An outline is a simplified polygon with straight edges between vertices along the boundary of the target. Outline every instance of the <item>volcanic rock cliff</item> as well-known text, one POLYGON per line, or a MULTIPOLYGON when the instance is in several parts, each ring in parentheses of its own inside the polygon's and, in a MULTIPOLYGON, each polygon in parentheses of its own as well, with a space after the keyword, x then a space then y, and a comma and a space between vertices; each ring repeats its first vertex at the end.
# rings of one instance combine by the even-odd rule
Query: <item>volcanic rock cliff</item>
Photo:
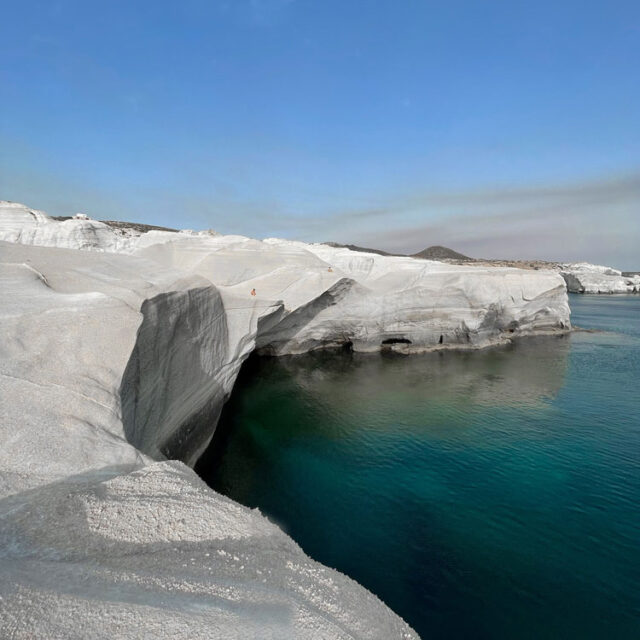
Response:
POLYGON ((309 559, 289 537, 262 516, 208 489, 190 468, 213 435, 216 419, 244 360, 255 349, 275 355, 343 345, 361 351, 483 347, 531 333, 566 330, 570 325, 565 284, 556 272, 462 266, 361 253, 328 246, 188 232, 123 230, 84 218, 57 221, 21 205, 5 202, 0 211, 0 287, 1 359, 0 533, 2 553, 0 633, 3 637, 413 638, 414 632, 374 596, 348 578, 309 559))

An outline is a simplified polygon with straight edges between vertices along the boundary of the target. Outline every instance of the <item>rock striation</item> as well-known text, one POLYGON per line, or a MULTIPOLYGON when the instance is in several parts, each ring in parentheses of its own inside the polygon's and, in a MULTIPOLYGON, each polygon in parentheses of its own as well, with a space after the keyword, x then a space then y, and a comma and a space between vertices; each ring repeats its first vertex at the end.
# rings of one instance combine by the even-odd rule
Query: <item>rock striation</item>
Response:
POLYGON ((556 272, 452 265, 275 239, 259 241, 239 236, 117 228, 82 217, 57 222, 44 214, 13 203, 0 204, 0 324, 2 328, 0 384, 0 532, 2 560, 0 635, 4 637, 366 638, 416 638, 415 633, 374 596, 342 574, 311 561, 291 539, 257 511, 244 508, 207 488, 190 468, 211 439, 217 418, 244 360, 253 350, 283 355, 331 347, 348 347, 361 352, 388 350, 406 352, 444 348, 473 348, 506 342, 519 335, 567 330, 570 324, 565 283, 556 272))

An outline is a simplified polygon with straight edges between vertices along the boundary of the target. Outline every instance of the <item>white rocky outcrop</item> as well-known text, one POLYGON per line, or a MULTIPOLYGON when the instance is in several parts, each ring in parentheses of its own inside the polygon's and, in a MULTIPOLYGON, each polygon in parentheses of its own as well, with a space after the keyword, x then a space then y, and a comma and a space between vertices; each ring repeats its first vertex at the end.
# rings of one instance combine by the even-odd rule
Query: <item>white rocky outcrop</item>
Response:
POLYGON ((374 596, 348 578, 310 560, 290 538, 259 514, 212 492, 184 463, 162 461, 169 455, 192 461, 211 435, 217 413, 228 393, 260 320, 281 308, 247 297, 233 309, 245 330, 231 329, 219 291, 203 278, 174 271, 140 257, 0 243, 1 408, 0 427, 0 546, 2 550, 0 592, 0 636, 16 638, 160 637, 173 638, 412 638, 416 635, 374 596))
POLYGON ((159 243, 171 240, 177 234, 167 231, 153 230, 145 234, 126 228, 115 228, 91 218, 85 214, 79 213, 68 219, 60 222, 50 217, 43 212, 31 209, 19 203, 0 201, 0 240, 24 244, 115 253, 129 253, 135 250, 139 245, 149 243, 159 243))
POLYGON ((618 276, 623 275, 621 271, 608 266, 592 264, 587 262, 581 262, 577 263, 568 263, 561 265, 563 269, 577 273, 594 274, 598 274, 608 276, 618 276))
POLYGON ((610 267, 582 262, 582 263, 561 264, 560 271, 567 284, 569 292, 576 293, 591 293, 595 294, 618 293, 640 293, 640 275, 624 276, 621 271, 610 267))
POLYGON ((505 342, 515 336, 569 328, 566 288, 558 273, 501 268, 459 266, 369 254, 281 240, 259 241, 237 236, 159 232, 119 234, 105 224, 81 218, 58 222, 20 205, 4 203, 0 213, 0 265, 0 355, 0 537, 2 541, 0 628, 1 637, 414 638, 412 630, 371 594, 345 576, 311 561, 283 532, 260 515, 213 492, 183 463, 192 464, 211 438, 219 412, 247 355, 255 349, 277 354, 348 345, 360 351, 474 347, 505 342))
MULTIPOLYGON (((175 238, 172 242, 136 250, 135 255, 143 256, 165 265, 199 274, 216 285, 224 298, 231 295, 243 300, 254 289, 256 303, 281 305, 279 311, 262 325, 255 339, 256 347, 264 352, 278 355, 300 353, 319 348, 349 346, 358 352, 391 349, 407 352, 446 347, 475 347, 504 342, 515 335, 570 327, 569 313, 564 282, 556 273, 503 268, 460 266, 409 258, 390 257, 282 240, 257 241, 239 236, 218 236, 213 238, 175 238)), ((233 326, 246 326, 233 301, 226 305, 233 326)))

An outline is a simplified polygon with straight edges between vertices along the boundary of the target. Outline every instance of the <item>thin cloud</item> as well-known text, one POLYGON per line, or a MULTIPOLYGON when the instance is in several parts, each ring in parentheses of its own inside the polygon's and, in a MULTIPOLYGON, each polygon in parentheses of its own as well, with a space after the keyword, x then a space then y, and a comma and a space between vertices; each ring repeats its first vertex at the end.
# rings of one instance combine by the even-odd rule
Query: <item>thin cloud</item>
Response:
POLYGON ((336 221, 352 219, 368 219, 400 214, 408 210, 421 207, 428 208, 448 208, 453 207, 461 210, 472 209, 475 213, 481 209, 494 210, 509 205, 524 209, 531 208, 532 203, 536 206, 547 208, 560 205, 573 205, 581 203, 597 202, 601 203, 629 199, 640 199, 640 174, 611 179, 560 185, 542 185, 538 187, 512 187, 454 192, 438 192, 422 193, 394 198, 393 202, 376 206, 338 212, 330 217, 336 221))
POLYGON ((414 253, 432 244, 442 244, 476 257, 517 259, 580 260, 601 261, 631 269, 640 267, 640 253, 637 248, 640 243, 640 174, 610 179, 568 184, 458 192, 417 194, 390 205, 345 211, 325 219, 325 233, 334 232, 328 239, 359 244, 398 253, 414 253))

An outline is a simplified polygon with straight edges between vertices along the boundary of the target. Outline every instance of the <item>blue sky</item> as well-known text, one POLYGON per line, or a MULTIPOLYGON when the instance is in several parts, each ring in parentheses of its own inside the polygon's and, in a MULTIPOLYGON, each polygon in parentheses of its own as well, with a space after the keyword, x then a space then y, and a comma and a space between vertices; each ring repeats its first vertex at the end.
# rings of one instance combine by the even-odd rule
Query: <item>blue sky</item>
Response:
POLYGON ((102 2, 6 2, 0 33, 0 196, 60 215, 83 211, 96 218, 123 219, 185 228, 212 228, 227 233, 352 242, 409 253, 432 244, 447 244, 475 256, 593 260, 640 269, 640 3, 616 1, 365 1, 301 0, 102 2))

